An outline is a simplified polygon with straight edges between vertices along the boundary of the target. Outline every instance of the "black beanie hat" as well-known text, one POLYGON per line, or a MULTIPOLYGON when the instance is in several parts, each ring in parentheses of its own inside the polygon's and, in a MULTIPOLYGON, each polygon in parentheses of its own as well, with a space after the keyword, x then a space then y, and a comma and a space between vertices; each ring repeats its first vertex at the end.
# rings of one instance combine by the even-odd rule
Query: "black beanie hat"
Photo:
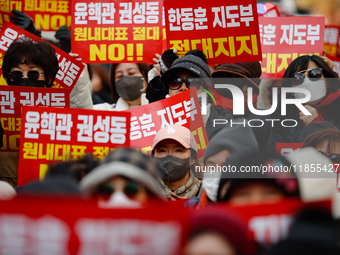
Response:
POLYGON ((207 60, 206 56, 202 51, 195 49, 193 50, 191 50, 186 53, 185 56, 188 55, 194 55, 202 59, 206 64, 208 63, 207 60))
MULTIPOLYGON (((231 153, 235 153, 239 151, 249 150, 254 151, 258 151, 259 147, 255 136, 252 130, 249 126, 234 126, 230 127, 226 126, 219 131, 210 141, 205 151, 204 156, 203 162, 205 163, 208 158, 218 153, 223 150, 227 150, 231 153)), ((245 119, 237 119, 234 121, 241 121, 245 119)))
POLYGON ((161 82, 164 84, 176 78, 178 73, 183 71, 188 72, 195 77, 200 78, 204 78, 207 80, 207 84, 211 86, 211 82, 210 80, 211 76, 210 74, 210 70, 207 64, 200 58, 194 55, 186 55, 186 56, 176 59, 173 63, 169 70, 164 73, 161 77, 161 82))

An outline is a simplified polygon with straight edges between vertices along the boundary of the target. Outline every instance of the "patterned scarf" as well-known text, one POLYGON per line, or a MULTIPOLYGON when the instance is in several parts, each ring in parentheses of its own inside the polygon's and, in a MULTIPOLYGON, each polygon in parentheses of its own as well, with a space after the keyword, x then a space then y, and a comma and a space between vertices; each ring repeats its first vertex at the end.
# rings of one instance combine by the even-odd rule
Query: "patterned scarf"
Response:
POLYGON ((175 191, 171 191, 169 187, 161 180, 160 181, 164 197, 170 201, 174 201, 182 199, 188 199, 195 196, 198 192, 200 188, 201 184, 201 180, 200 180, 194 176, 193 172, 190 169, 190 173, 188 181, 183 185, 175 191))

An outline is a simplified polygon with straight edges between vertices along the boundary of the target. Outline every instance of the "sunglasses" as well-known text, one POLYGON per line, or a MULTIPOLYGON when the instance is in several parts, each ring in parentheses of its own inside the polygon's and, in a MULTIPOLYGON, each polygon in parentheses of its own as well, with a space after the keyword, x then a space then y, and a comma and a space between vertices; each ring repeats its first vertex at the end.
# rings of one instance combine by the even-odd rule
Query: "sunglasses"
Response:
MULTIPOLYGON (((29 80, 38 80, 40 75, 41 74, 45 74, 42 72, 40 72, 36 70, 30 70, 27 72, 27 76, 29 80)), ((13 70, 10 74, 9 72, 9 77, 14 81, 18 81, 23 79, 23 75, 24 76, 22 72, 18 70, 14 71, 13 70)))
MULTIPOLYGON (((143 185, 131 181, 125 186, 123 191, 127 197, 132 198, 140 191, 145 189, 143 185)), ((96 194, 102 196, 104 200, 108 200, 110 198, 111 194, 115 192, 115 187, 107 183, 107 184, 100 185, 96 191, 96 194)))
POLYGON ((322 155, 324 155, 329 158, 330 158, 333 163, 340 163, 340 154, 335 154, 327 155, 326 153, 319 151, 322 155))
POLYGON ((173 80, 169 83, 167 85, 171 90, 175 90, 179 89, 182 85, 184 82, 186 85, 189 90, 191 86, 194 87, 198 88, 202 87, 205 83, 198 78, 192 78, 190 77, 186 79, 178 78, 177 78, 173 80))
POLYGON ((307 77, 312 81, 319 81, 322 76, 322 68, 312 68, 314 69, 303 70, 293 74, 292 78, 291 76, 291 81, 293 85, 297 86, 302 84, 304 80, 304 73, 307 72, 307 77))

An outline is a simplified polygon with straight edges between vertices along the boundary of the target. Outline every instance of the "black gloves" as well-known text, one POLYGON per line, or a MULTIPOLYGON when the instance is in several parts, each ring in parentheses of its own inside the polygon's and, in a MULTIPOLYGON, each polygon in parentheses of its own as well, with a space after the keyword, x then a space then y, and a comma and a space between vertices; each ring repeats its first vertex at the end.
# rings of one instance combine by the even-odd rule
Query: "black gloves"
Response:
POLYGON ((62 26, 56 31, 55 36, 56 39, 62 39, 71 40, 71 32, 67 26, 65 25, 62 26))
POLYGON ((71 32, 67 26, 65 25, 63 25, 57 30, 55 34, 55 38, 60 40, 60 49, 61 49, 67 53, 71 52, 71 32))
POLYGON ((12 13, 15 15, 11 17, 11 19, 16 21, 14 24, 19 27, 37 36, 41 37, 41 29, 40 31, 36 28, 32 19, 27 15, 17 10, 12 10, 12 13))

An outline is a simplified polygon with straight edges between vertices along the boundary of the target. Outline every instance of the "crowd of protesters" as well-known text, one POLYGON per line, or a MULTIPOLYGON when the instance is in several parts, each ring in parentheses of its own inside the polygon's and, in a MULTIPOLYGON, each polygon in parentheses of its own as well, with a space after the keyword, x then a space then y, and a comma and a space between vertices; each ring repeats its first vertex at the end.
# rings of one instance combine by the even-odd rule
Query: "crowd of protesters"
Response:
MULTIPOLYGON (((251 97, 256 109, 270 108, 270 94, 260 81, 261 67, 259 62, 221 64, 215 67, 208 66, 206 56, 200 50, 192 50, 180 58, 173 49, 155 53, 154 64, 150 66, 145 63, 113 63, 108 71, 107 66, 91 65, 85 69, 70 95, 71 107, 97 110, 122 111, 175 96, 189 89, 208 94, 207 113, 203 118, 209 142, 202 159, 197 158, 197 144, 189 128, 177 125, 169 125, 158 130, 153 140, 151 157, 132 148, 117 148, 101 160, 87 154, 79 160, 60 163, 49 168, 44 180, 30 183, 22 187, 16 187, 18 160, 18 153, 0 152, 0 200, 9 200, 24 194, 51 194, 63 196, 74 195, 95 200, 98 208, 141 208, 153 203, 179 203, 192 212, 192 227, 182 254, 247 254, 247 227, 240 216, 231 211, 214 208, 217 204, 227 203, 238 206, 276 203, 290 197, 311 201, 320 199, 319 188, 325 199, 336 198, 335 180, 330 178, 318 185, 314 178, 300 179, 299 174, 288 173, 228 172, 198 171, 205 169, 211 169, 233 166, 237 169, 268 166, 282 168, 312 162, 327 165, 340 162, 340 121, 339 116, 340 78, 332 69, 332 62, 327 58, 314 55, 297 57, 288 67, 283 77, 282 87, 300 87, 310 90, 312 99, 304 106, 313 115, 305 115, 293 105, 287 109, 288 118, 296 120, 297 126, 288 128, 267 123, 259 129, 241 125, 233 126, 213 125, 213 119, 234 120, 239 123, 254 118, 245 99, 245 115, 233 116, 233 96, 225 90, 214 89, 214 79, 231 78, 247 97, 251 97), (288 157, 283 157, 275 154, 275 145, 279 143, 305 143, 302 148, 288 157), (253 95, 248 95, 248 86, 252 88, 253 95)), ((263 247, 259 243, 251 254, 340 254, 339 229, 335 217, 340 208, 333 208, 333 213, 318 209, 304 209, 295 217, 286 239, 270 247, 263 247)), ((48 43, 19 39, 11 44, 3 59, 2 72, 9 86, 50 87, 58 70, 58 64, 54 50, 48 43)), ((61 39, 63 49, 69 53, 70 32, 65 26, 56 33, 56 38, 61 39)), ((20 25, 29 31, 40 35, 32 25, 20 25)), ((280 108, 270 116, 274 119, 282 119, 280 108)), ((298 94, 291 93, 288 98, 299 98, 298 94)), ((75 52, 70 54, 76 58, 79 56, 75 52)), ((257 120, 267 116, 256 116, 257 120)))

